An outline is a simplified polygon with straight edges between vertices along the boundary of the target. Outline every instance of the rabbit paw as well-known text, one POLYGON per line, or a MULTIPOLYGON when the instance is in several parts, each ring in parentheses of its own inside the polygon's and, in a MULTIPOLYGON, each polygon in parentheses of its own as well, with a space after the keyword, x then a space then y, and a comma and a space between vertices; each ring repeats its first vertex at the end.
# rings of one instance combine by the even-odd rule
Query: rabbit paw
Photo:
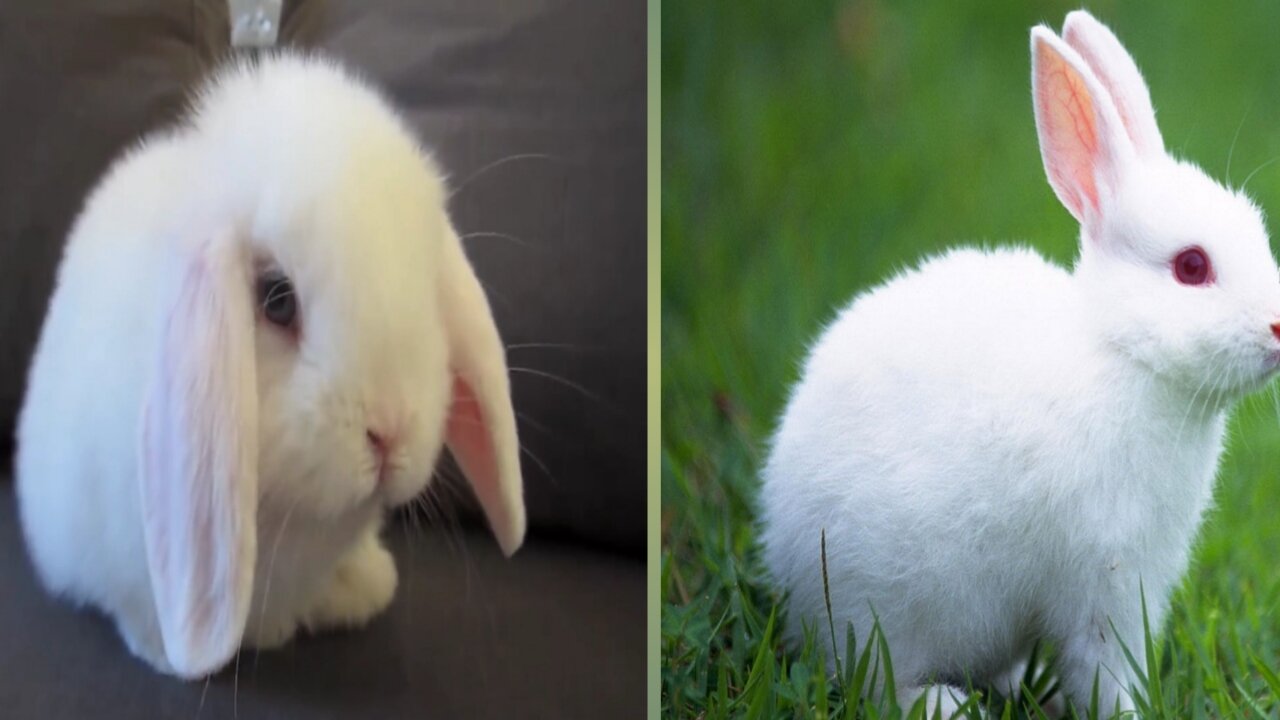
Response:
POLYGON ((294 619, 282 619, 273 623, 266 623, 260 617, 256 623, 251 616, 247 625, 243 645, 260 650, 272 650, 284 646, 293 638, 297 630, 298 624, 294 619))
POLYGON ((370 533, 340 561, 329 585, 323 592, 320 599, 302 621, 311 630, 326 627, 353 627, 363 625, 388 607, 396 590, 398 578, 393 558, 374 533, 370 533))
POLYGON ((944 685, 930 685, 906 689, 899 692, 899 704, 905 713, 918 701, 920 697, 924 696, 925 717, 932 718, 936 716, 946 719, 952 718, 956 712, 968 699, 967 694, 956 688, 944 685))
MULTIPOLYGON (((1015 703, 1024 702, 1022 685, 1027 676, 1028 670, 1028 659, 1024 658, 1015 663, 1010 669, 999 677, 993 685, 994 690, 1015 703)), ((1034 699, 1042 711, 1049 717, 1053 718, 1066 716, 1068 711, 1062 692, 1054 692, 1051 696, 1044 698, 1038 697, 1034 699)), ((1032 669, 1036 673, 1042 673, 1048 671, 1043 666, 1032 669)))

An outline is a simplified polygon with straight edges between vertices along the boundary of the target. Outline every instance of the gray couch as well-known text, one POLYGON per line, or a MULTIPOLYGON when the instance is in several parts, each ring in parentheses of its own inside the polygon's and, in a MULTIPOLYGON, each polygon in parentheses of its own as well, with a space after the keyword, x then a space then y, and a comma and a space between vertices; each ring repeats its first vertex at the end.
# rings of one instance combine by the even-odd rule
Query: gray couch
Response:
POLYGON ((0 718, 150 717, 332 718, 456 717, 641 717, 645 706, 645 214, 645 4, 640 0, 303 0, 285 3, 280 43, 335 54, 377 81, 407 114, 458 186, 450 209, 461 233, 483 232, 468 247, 510 351, 514 400, 520 420, 531 534, 523 550, 505 561, 465 501, 443 526, 424 517, 397 516, 389 533, 403 582, 391 610, 364 630, 304 637, 277 652, 243 653, 237 664, 204 683, 184 683, 156 675, 128 654, 108 620, 48 598, 37 583, 21 542, 7 463, 27 365, 44 312, 62 242, 85 193, 116 153, 143 132, 173 120, 189 88, 231 51, 226 0, 13 0, 0 4, 0 289, 0 578, 0 718))

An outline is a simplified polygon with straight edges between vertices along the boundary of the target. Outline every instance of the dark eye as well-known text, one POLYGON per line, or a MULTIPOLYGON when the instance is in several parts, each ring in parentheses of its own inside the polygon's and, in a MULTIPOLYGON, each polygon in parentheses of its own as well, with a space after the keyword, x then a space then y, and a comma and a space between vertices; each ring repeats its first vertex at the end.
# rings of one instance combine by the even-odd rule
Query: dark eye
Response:
POLYGON ((258 299, 267 320, 276 325, 285 328, 291 328, 295 321, 297 313, 297 305, 296 294, 292 285, 288 278, 278 273, 267 273, 258 280, 258 299))
POLYGON ((1211 284, 1214 279, 1213 269, 1208 256, 1201 248, 1192 246, 1181 251, 1173 259, 1173 270, 1176 278, 1181 284, 1196 286, 1211 284))

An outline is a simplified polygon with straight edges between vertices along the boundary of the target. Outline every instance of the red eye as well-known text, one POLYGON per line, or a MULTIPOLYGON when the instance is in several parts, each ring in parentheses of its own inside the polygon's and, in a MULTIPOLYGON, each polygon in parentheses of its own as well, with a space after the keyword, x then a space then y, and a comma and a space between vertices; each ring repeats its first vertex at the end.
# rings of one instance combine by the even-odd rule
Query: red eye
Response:
POLYGON ((1211 284, 1214 279, 1214 273, 1208 256, 1201 248, 1192 246, 1179 252, 1173 260, 1173 269, 1176 280, 1185 285, 1198 286, 1211 284))

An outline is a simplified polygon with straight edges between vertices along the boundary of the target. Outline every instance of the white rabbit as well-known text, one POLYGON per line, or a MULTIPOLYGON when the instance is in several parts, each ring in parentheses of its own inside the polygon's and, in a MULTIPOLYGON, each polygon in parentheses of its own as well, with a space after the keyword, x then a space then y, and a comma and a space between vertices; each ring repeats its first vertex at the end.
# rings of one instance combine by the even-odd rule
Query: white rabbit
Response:
POLYGON ((1109 30, 1083 11, 1067 15, 1063 40, 1043 25, 1031 30, 1034 108, 1044 165, 1055 194, 1081 224, 1079 259, 1070 273, 1027 249, 955 249, 854 298, 814 344, 772 442, 760 496, 764 563, 778 587, 789 595, 787 632, 793 643, 811 626, 830 654, 819 539, 825 529, 832 619, 842 654, 847 623, 865 643, 877 616, 895 668, 898 702, 905 707, 927 692, 929 709, 955 710, 965 684, 1007 683, 1038 637, 1055 642, 1062 689, 1079 708, 1087 707, 1096 672, 1103 709, 1133 709, 1134 674, 1122 651, 1123 641, 1145 671, 1141 592, 1154 630, 1160 629, 1170 592, 1187 568, 1189 550, 1211 495, 1227 414, 1234 400, 1266 383, 1280 364, 1280 278, 1259 211, 1251 201, 1165 153, 1146 87, 1132 60, 1109 30))
POLYGON ((398 581, 393 560, 378 538, 384 514, 423 492, 446 442, 472 484, 502 549, 509 556, 523 541, 525 522, 516 433, 502 345, 482 291, 447 216, 442 176, 389 105, 354 76, 322 59, 285 55, 231 65, 199 94, 184 124, 147 139, 116 162, 90 196, 71 232, 30 374, 17 436, 17 490, 24 533, 37 573, 51 592, 110 614, 133 653, 163 672, 191 679, 219 670, 243 644, 268 647, 286 642, 300 626, 362 625, 389 605, 398 581))

